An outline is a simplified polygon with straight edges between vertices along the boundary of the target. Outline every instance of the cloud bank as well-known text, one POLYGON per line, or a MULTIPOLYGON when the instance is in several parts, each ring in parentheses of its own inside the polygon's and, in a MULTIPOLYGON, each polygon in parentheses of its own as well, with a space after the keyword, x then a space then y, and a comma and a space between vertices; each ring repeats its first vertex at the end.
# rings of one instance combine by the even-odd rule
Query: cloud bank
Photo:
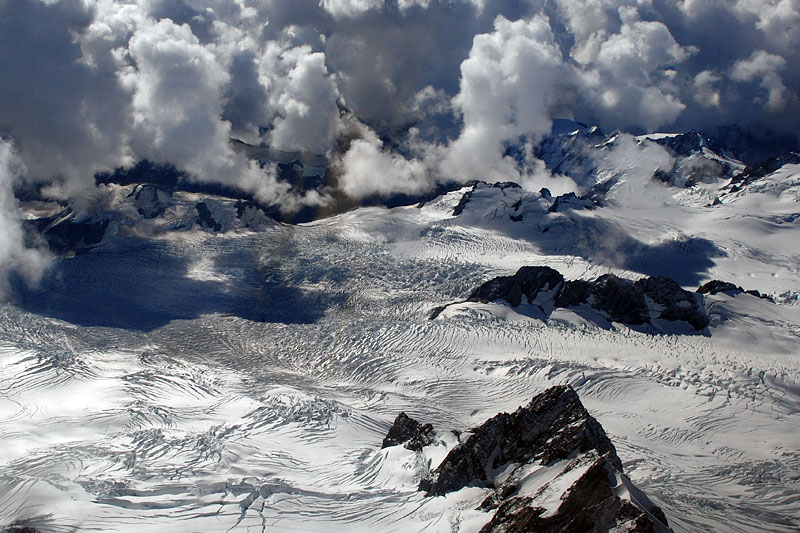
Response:
POLYGON ((612 130, 632 131, 707 129, 729 124, 797 136, 800 127, 800 55, 800 4, 791 0, 611 0, 295 0, 6 0, 0 6, 0 133, 13 141, 24 180, 44 182, 53 196, 80 197, 92 188, 94 172, 132 164, 141 159, 173 163, 197 180, 231 184, 288 209, 310 202, 325 202, 325 196, 296 197, 269 166, 261 168, 230 148, 231 137, 283 151, 328 155, 337 174, 341 192, 352 197, 422 191, 438 182, 474 179, 513 180, 538 186, 550 176, 532 154, 521 163, 504 155, 510 142, 528 151, 549 131, 552 118, 571 118, 612 130))

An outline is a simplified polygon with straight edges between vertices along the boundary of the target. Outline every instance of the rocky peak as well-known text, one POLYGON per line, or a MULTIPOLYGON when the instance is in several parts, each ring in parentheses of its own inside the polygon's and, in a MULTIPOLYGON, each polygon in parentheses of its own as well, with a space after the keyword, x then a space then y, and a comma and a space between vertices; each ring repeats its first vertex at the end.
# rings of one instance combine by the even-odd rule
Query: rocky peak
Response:
POLYGON ((440 496, 472 485, 493 489, 480 505, 479 510, 495 512, 481 532, 512 532, 630 531, 635 532, 668 531, 664 514, 646 496, 633 486, 623 472, 622 464, 613 445, 598 422, 589 414, 572 388, 568 386, 555 386, 534 397, 531 402, 511 413, 500 413, 473 430, 466 440, 452 449, 439 466, 420 483, 420 489, 430 496, 440 496))
POLYGON ((549 209, 550 212, 559 212, 568 209, 574 210, 593 209, 596 207, 595 203, 589 198, 584 196, 579 197, 573 191, 556 197, 552 205, 549 209))
POLYGON ((650 139, 654 142, 670 149, 675 155, 682 156, 688 156, 701 151, 705 147, 709 147, 711 141, 701 133, 695 130, 671 136, 650 139))
POLYGON ((708 323, 708 319, 698 302, 696 296, 685 290, 672 279, 664 276, 657 276, 639 279, 635 284, 642 290, 643 294, 654 302, 659 308, 659 318, 672 321, 685 320, 697 330, 704 328, 708 323))
POLYGON ((573 452, 585 452, 592 449, 604 454, 610 452, 612 461, 618 468, 622 467, 613 445, 597 421, 586 411, 574 390, 567 386, 556 386, 534 397, 528 405, 519 408, 511 414, 501 413, 490 419, 474 430, 466 441, 452 450, 438 468, 420 484, 420 489, 431 495, 442 495, 473 484, 485 486, 493 478, 492 473, 502 469, 510 463, 524 463, 535 461, 545 464, 568 458, 573 452))
POLYGON ((649 320, 649 313, 642 290, 633 281, 619 277, 613 274, 606 274, 597 278, 592 284, 591 291, 592 301, 590 302, 593 306, 606 312, 612 321, 635 325, 643 324, 649 320))
POLYGON ((110 223, 110 219, 99 217, 85 216, 78 218, 71 208, 67 208, 53 216, 25 221, 25 228, 28 235, 27 238, 35 242, 37 234, 43 236, 50 250, 57 254, 69 255, 73 254, 80 255, 88 252, 100 244, 105 237, 110 223))
POLYGON ((382 448, 403 444, 407 449, 419 451, 424 447, 432 443, 435 437, 435 433, 432 424, 422 424, 401 412, 394 421, 382 443, 382 448))
POLYGON ((771 157, 758 164, 748 165, 743 171, 738 180, 741 183, 746 183, 766 176, 778 170, 785 165, 790 164, 800 164, 800 153, 796 152, 788 152, 786 153, 771 157))

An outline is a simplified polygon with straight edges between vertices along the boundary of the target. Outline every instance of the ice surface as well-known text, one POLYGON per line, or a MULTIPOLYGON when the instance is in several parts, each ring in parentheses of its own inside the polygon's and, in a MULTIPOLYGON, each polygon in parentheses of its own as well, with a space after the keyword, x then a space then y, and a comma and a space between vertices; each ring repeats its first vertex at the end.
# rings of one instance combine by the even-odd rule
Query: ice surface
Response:
MULTIPOLYGON (((532 208, 520 223, 507 216, 513 202, 489 193, 456 218, 451 213, 463 190, 417 208, 365 208, 301 226, 270 225, 255 233, 240 227, 222 235, 190 229, 143 238, 133 228, 86 255, 61 260, 39 290, 16 287, 15 301, 0 307, 0 525, 27 523, 46 531, 97 530, 110 531, 330 531, 477 531, 490 517, 476 508, 488 491, 472 487, 441 498, 426 498, 416 490, 419 479, 432 466, 402 447, 380 450, 381 439, 400 410, 441 430, 465 430, 501 411, 511 411, 552 384, 571 384, 612 439, 631 479, 660 506, 676 531, 796 531, 800 520, 800 305, 776 304, 747 295, 706 297, 711 323, 707 336, 647 335, 622 327, 607 330, 563 309, 544 322, 536 313, 497 304, 465 304, 448 308, 437 320, 427 320, 431 308, 465 298, 473 287, 494 276, 511 274, 523 265, 551 265, 570 279, 591 279, 609 271, 621 276, 671 275, 690 291, 708 279, 722 279, 776 296, 800 291, 797 168, 787 168, 724 196, 722 204, 706 207, 719 191, 708 184, 678 192, 674 202, 658 206, 616 205, 596 210, 553 213, 532 208)), ((424 452, 436 462, 458 441, 450 433, 424 452)))

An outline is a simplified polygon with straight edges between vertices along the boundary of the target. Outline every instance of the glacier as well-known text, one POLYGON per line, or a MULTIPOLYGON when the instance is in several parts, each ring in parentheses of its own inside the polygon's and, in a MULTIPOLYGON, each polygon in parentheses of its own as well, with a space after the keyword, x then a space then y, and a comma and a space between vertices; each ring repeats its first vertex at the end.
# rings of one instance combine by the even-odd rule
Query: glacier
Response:
MULTIPOLYGON (((263 531, 478 531, 492 516, 478 506, 492 491, 475 485, 437 497, 425 497, 418 484, 459 442, 457 435, 504 411, 510 412, 553 385, 570 385, 608 434, 631 481, 661 508, 675 531, 795 531, 800 521, 800 308, 798 304, 800 165, 791 163, 730 185, 745 167, 726 160, 731 172, 703 182, 650 185, 666 203, 626 192, 625 172, 615 176, 602 199, 563 200, 558 208, 549 192, 474 182, 411 206, 363 207, 301 224, 278 223, 257 208, 209 192, 153 191, 111 183, 98 186, 102 206, 81 214, 54 209, 49 224, 102 225, 103 234, 59 232, 63 248, 50 274, 35 288, 12 278, 12 298, 0 308, 0 525, 42 530, 263 531), (709 323, 701 329, 659 322, 655 328, 619 323, 594 308, 558 307, 543 315, 536 302, 467 301, 471 291, 493 277, 511 275, 523 266, 550 266, 569 279, 591 280, 610 273, 629 280, 666 275, 689 291, 714 278, 771 296, 772 300, 733 290, 698 296, 709 323), (397 446, 381 449, 382 439, 400 411, 436 426, 439 437, 423 454, 397 446)), ((594 169, 585 180, 609 177, 594 169)))

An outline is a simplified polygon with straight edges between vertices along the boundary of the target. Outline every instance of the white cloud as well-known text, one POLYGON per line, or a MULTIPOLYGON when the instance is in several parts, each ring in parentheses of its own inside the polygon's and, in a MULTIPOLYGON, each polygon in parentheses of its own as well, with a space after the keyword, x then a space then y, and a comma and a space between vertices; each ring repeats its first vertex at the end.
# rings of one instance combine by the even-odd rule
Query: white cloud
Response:
POLYGON ((694 99, 704 107, 718 107, 720 104, 720 92, 714 86, 722 79, 709 70, 704 70, 695 76, 693 83, 695 91, 694 99))
POLYGON ((494 32, 476 36, 468 58, 462 63, 460 90, 453 100, 454 108, 463 116, 463 127, 459 136, 447 148, 439 171, 444 177, 464 181, 470 179, 510 179, 516 176, 515 162, 503 156, 503 142, 525 136, 534 142, 550 131, 551 123, 549 108, 553 103, 561 86, 569 84, 570 72, 563 63, 547 18, 543 16, 537 16, 529 20, 510 21, 502 17, 496 19, 494 32))
POLYGON ((651 178, 657 170, 671 171, 675 163, 674 157, 661 145, 648 141, 639 144, 630 134, 622 134, 617 137, 611 150, 607 152, 599 162, 599 175, 601 179, 610 178, 620 179, 607 195, 607 198, 621 204, 637 207, 659 206, 671 201, 671 195, 665 187, 651 178))
POLYGON ((371 195, 387 196, 393 193, 417 193, 425 190, 431 184, 425 164, 417 159, 408 160, 385 149, 375 133, 369 132, 364 137, 352 141, 349 148, 337 164, 340 189, 351 198, 361 198, 371 195))
POLYGON ((0 234, 0 297, 4 297, 7 290, 7 275, 13 270, 29 283, 36 284, 51 263, 48 254, 38 249, 26 247, 22 222, 18 213, 18 205, 13 193, 14 182, 19 178, 21 168, 11 144, 0 139, 0 226, 2 230, 0 234))
POLYGON ((264 68, 272 70, 268 74, 272 91, 271 103, 277 114, 274 124, 274 128, 269 137, 269 143, 279 150, 292 151, 305 151, 320 154, 324 154, 332 148, 337 136, 339 113, 337 105, 339 94, 334 80, 328 72, 324 54, 320 52, 313 53, 308 45, 283 51, 276 60, 264 68))
MULTIPOLYGON (((749 81, 758 80, 768 94, 765 104, 767 108, 773 111, 781 110, 786 102, 786 88, 781 79, 780 72, 786 65, 786 61, 783 57, 771 54, 763 50, 753 52, 750 57, 736 62, 731 70, 731 78, 737 81, 749 81)), ((761 97, 756 97, 755 102, 761 101, 761 97)))
POLYGON ((360 15, 367 11, 381 7, 383 4, 383 0, 320 0, 320 5, 335 18, 350 17, 355 17, 360 15))
POLYGON ((507 143, 523 136, 533 142, 549 130, 550 117, 570 117, 611 129, 705 128, 734 123, 792 132, 800 131, 800 70, 789 67, 800 62, 800 7, 796 0, 686 0, 675 4, 642 0, 556 0, 552 3, 461 0, 293 0, 61 0, 0 2, 0 97, 0 132, 14 139, 29 179, 57 182, 46 189, 62 195, 83 196, 92 188, 94 171, 132 163, 143 157, 174 163, 201 179, 237 185, 278 202, 297 203, 267 170, 258 169, 230 150, 228 137, 268 143, 283 150, 321 153, 335 148, 344 128, 337 104, 341 103, 391 143, 355 147, 374 164, 388 158, 402 188, 449 179, 525 179, 539 175, 535 158, 520 162, 502 156, 507 143), (410 159, 401 173, 389 147, 401 146, 410 159))
POLYGON ((587 65, 581 78, 590 92, 595 113, 603 120, 616 123, 620 128, 643 127, 650 131, 674 121, 687 106, 680 100, 677 87, 672 82, 675 72, 668 68, 683 61, 691 54, 677 43, 667 27, 662 22, 642 21, 635 7, 619 7, 620 27, 618 33, 608 34, 604 32, 594 34, 593 55, 582 58, 587 65))

